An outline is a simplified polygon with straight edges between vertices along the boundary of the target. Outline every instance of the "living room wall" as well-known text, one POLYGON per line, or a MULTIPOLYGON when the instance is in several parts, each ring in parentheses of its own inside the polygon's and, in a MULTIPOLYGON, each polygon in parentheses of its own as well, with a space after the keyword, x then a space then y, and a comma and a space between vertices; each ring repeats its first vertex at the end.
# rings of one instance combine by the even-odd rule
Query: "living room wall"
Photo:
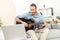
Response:
POLYGON ((16 14, 16 10, 14 4, 12 0, 0 0, 0 18, 2 21, 3 25, 10 25, 14 23, 15 18, 16 14))
POLYGON ((38 9, 43 8, 43 4, 44 6, 45 4, 46 8, 52 7, 54 12, 54 18, 58 15, 60 15, 60 10, 59 12, 60 8, 60 4, 59 6, 60 2, 60 0, 13 0, 14 3, 16 7, 16 15, 17 15, 28 12, 29 10, 29 6, 31 3, 35 3, 37 5, 38 9))

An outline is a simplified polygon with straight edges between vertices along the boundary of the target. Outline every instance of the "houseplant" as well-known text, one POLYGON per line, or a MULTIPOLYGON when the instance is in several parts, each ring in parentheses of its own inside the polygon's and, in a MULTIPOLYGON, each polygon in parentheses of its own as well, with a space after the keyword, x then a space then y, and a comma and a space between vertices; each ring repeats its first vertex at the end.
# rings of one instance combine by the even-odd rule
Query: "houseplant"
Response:
POLYGON ((59 20, 60 20, 60 16, 55 17, 59 20))

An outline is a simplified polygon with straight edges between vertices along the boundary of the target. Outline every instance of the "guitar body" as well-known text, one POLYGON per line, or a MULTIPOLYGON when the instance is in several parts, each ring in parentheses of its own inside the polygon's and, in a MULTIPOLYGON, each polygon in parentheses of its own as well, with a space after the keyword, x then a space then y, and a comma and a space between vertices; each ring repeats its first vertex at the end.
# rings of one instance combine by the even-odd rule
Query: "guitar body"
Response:
MULTIPOLYGON (((34 21, 30 19, 18 18, 21 20, 29 24, 32 23, 34 23, 34 21)), ((29 30, 33 30, 34 28, 34 26, 30 26, 32 27, 25 27, 26 31, 29 30)), ((22 23, 16 22, 16 24, 20 24, 22 23)))

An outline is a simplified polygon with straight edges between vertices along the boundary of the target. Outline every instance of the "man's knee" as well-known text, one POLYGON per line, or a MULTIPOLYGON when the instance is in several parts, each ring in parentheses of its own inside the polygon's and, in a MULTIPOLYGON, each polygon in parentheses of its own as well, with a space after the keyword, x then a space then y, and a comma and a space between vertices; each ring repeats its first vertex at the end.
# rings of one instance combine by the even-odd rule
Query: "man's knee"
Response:
POLYGON ((49 32, 49 29, 47 28, 45 28, 41 31, 45 32, 49 32))
POLYGON ((29 30, 26 32, 31 33, 35 33, 34 30, 29 30))
POLYGON ((44 32, 49 32, 49 29, 48 28, 44 28, 44 32))
POLYGON ((48 28, 44 28, 44 30, 49 31, 49 29, 48 28))

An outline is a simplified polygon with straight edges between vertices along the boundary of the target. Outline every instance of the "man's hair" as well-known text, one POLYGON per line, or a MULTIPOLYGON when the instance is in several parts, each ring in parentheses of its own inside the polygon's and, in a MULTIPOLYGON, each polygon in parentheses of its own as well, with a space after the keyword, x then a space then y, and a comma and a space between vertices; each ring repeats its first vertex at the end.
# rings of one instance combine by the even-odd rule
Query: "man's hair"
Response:
POLYGON ((36 10, 37 8, 36 4, 33 3, 29 6, 35 6, 36 10))

